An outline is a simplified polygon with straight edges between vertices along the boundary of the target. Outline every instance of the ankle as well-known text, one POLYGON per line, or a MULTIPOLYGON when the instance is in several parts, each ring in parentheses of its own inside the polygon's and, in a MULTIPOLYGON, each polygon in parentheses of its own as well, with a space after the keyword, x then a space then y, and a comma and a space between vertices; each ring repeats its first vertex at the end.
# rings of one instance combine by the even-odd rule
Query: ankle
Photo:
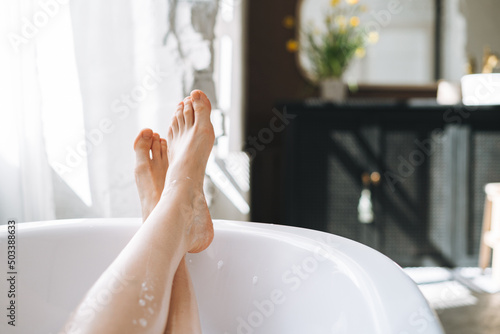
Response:
POLYGON ((172 193, 176 193, 179 191, 184 192, 184 194, 193 195, 203 191, 203 179, 199 180, 194 179, 189 176, 185 176, 185 174, 176 173, 172 173, 172 175, 167 175, 164 188, 161 196, 162 198, 172 193))

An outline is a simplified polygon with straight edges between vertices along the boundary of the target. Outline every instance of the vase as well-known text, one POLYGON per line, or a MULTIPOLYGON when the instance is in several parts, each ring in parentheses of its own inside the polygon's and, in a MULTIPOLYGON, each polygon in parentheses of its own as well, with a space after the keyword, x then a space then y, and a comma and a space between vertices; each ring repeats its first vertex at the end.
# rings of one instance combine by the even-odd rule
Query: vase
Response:
POLYGON ((345 101, 347 96, 347 89, 345 83, 341 79, 335 78, 321 80, 320 84, 321 98, 327 101, 331 102, 340 103, 345 101))

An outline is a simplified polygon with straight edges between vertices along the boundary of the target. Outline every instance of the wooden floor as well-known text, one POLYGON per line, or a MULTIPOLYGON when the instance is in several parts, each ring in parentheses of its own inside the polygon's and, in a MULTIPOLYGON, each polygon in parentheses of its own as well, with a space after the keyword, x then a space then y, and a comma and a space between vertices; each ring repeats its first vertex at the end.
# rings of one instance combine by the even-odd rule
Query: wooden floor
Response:
POLYGON ((478 303, 475 305, 459 307, 436 311, 447 334, 500 334, 500 293, 495 294, 477 293, 472 294, 478 298, 478 303))

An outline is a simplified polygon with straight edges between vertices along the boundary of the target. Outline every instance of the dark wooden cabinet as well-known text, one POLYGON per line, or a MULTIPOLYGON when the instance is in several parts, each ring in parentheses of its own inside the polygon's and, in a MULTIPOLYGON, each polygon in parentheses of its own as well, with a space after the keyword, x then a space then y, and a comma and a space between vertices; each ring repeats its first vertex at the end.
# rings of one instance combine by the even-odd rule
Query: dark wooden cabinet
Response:
POLYGON ((484 199, 484 184, 500 181, 500 107, 469 108, 464 106, 445 106, 404 103, 360 103, 340 104, 304 103, 282 103, 277 108, 297 116, 287 127, 284 138, 281 180, 281 223, 330 232, 364 243, 384 253, 402 265, 474 265, 477 260, 484 199), (371 224, 360 224, 358 207, 361 191, 366 188, 370 190, 374 218, 371 224), (380 173, 380 182, 363 186, 362 174, 380 173))

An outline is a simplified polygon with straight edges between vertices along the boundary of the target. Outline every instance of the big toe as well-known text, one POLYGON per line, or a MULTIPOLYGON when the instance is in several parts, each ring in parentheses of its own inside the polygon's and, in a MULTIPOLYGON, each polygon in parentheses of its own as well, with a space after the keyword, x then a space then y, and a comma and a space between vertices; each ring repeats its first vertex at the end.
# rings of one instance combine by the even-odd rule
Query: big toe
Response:
POLYGON ((211 104, 208 98, 205 93, 200 90, 193 90, 190 95, 193 103, 193 105, 195 116, 195 121, 209 121, 210 119, 211 104))
POLYGON ((139 134, 134 143, 134 149, 136 153, 136 158, 138 166, 143 163, 147 163, 150 159, 149 152, 152 146, 153 136, 153 131, 150 129, 143 129, 139 134))

